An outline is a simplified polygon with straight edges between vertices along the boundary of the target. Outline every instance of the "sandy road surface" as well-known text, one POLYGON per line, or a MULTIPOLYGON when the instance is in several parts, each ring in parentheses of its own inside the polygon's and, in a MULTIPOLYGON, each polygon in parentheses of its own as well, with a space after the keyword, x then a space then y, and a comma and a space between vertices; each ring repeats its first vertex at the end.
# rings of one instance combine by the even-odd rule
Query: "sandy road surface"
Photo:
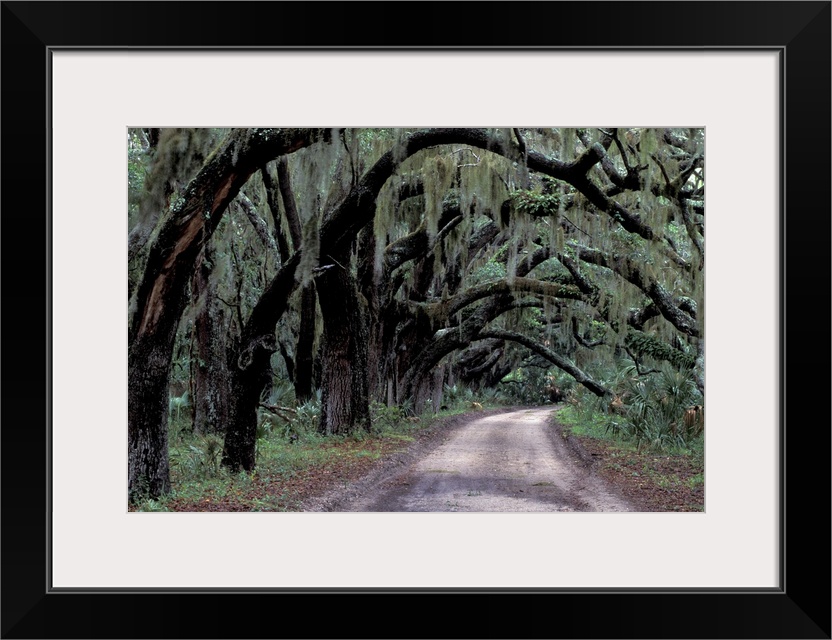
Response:
POLYGON ((380 469, 357 485, 338 494, 325 497, 306 510, 406 512, 507 512, 628 511, 633 508, 603 483, 570 449, 551 420, 553 406, 470 417, 449 429, 440 431, 428 446, 394 467, 380 469))

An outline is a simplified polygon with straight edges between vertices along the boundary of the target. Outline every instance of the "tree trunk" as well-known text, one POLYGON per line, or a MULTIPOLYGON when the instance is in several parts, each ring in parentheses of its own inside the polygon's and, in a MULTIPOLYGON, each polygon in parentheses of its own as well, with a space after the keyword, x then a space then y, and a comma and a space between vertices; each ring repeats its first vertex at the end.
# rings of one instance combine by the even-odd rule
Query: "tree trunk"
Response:
POLYGON ((294 387, 297 401, 301 403, 308 401, 312 397, 313 389, 315 325, 316 321, 316 294, 314 285, 310 284, 302 290, 298 341, 296 345, 294 387))
POLYGON ((151 497, 156 497, 170 490, 167 444, 167 414, 169 374, 176 329, 185 307, 187 287, 201 249, 211 236, 228 205, 252 173, 271 158, 289 153, 328 137, 330 130, 279 130, 252 129, 234 131, 188 186, 182 200, 164 222, 150 250, 142 279, 132 300, 129 333, 128 447, 128 492, 133 498, 148 491, 151 497))
POLYGON ((276 321, 270 313, 274 312, 272 305, 263 303, 274 301, 274 306, 285 306, 296 284, 295 275, 301 254, 297 252, 282 267, 252 312, 242 331, 238 350, 229 356, 228 367, 231 393, 229 411, 229 420, 226 431, 222 464, 235 472, 241 468, 250 470, 254 467, 257 414, 261 393, 271 381, 272 372, 270 358, 277 349, 274 333, 276 321))
POLYGON ((257 409, 262 391, 271 381, 272 370, 270 361, 273 353, 278 350, 274 334, 268 334, 249 342, 247 347, 241 351, 235 362, 229 363, 231 401, 229 405, 229 419, 224 442, 222 464, 234 472, 238 472, 241 468, 248 472, 253 471, 255 464, 257 417, 257 409))
MULTIPOLYGON (((146 496, 157 497, 170 491, 170 483, 168 459, 168 391, 171 361, 171 352, 167 342, 139 338, 129 347, 128 362, 128 494, 131 502, 146 496)), ((169 345, 173 343, 175 327, 170 330, 169 345)))
POLYGON ((195 319, 194 326, 194 333, 196 344, 196 361, 192 399, 194 410, 194 431, 198 433, 223 433, 228 422, 228 373, 226 364, 227 350, 227 335, 224 308, 219 305, 216 297, 217 281, 211 278, 211 266, 214 261, 214 251, 206 247, 205 255, 197 268, 193 281, 193 294, 201 308, 195 319))
POLYGON ((320 276, 317 283, 324 324, 324 345, 322 355, 322 406, 320 431, 325 434, 346 434, 359 429, 370 430, 369 406, 369 387, 367 367, 369 333, 367 303, 359 293, 354 279, 349 272, 349 255, 345 250, 332 258, 335 264, 320 276))

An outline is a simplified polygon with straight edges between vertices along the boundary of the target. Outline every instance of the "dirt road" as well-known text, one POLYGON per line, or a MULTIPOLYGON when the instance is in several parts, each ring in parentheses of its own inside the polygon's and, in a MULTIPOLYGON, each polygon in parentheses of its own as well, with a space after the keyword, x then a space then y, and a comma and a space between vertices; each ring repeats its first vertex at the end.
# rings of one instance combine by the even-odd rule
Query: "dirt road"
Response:
POLYGON ((547 407, 469 416, 438 430, 429 440, 416 444, 403 456, 381 466, 361 481, 320 498, 304 509, 310 511, 411 512, 505 512, 632 511, 633 507, 600 480, 588 465, 573 452, 551 420, 554 407, 547 407))

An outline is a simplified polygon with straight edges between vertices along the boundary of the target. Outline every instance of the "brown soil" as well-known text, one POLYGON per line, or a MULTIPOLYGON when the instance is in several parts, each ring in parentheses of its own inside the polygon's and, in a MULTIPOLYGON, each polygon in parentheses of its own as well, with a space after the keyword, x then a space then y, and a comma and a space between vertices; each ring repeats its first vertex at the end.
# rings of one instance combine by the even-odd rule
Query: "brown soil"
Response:
POLYGON ((704 510, 704 483, 697 480, 702 478, 703 468, 688 456, 660 454, 648 451, 636 452, 612 442, 593 438, 569 436, 570 444, 592 458, 598 475, 613 486, 641 511, 657 512, 664 511, 690 512, 704 510))

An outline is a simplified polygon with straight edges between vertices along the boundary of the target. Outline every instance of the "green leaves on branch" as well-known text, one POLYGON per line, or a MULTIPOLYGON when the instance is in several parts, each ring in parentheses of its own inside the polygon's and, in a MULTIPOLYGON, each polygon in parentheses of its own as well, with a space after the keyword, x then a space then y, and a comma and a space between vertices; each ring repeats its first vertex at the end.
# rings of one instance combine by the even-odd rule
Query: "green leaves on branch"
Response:
POLYGON ((515 211, 534 217, 546 217, 550 216, 557 217, 559 212, 560 200, 558 196, 554 194, 542 194, 529 191, 515 191, 511 196, 511 202, 515 211))
POLYGON ((640 355, 644 355, 649 356, 657 360, 668 362, 679 369, 692 369, 695 364, 695 357, 673 348, 640 331, 634 330, 630 330, 627 335, 625 341, 625 346, 640 355))

